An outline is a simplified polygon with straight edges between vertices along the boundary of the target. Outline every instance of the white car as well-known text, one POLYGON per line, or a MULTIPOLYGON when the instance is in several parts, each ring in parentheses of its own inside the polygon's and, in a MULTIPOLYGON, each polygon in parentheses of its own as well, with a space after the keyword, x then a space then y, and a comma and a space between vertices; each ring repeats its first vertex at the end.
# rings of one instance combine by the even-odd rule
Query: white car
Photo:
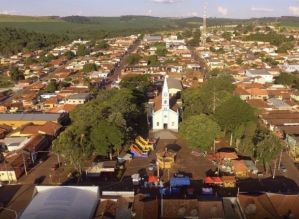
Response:
POLYGON ((287 170, 283 164, 280 164, 280 168, 282 172, 287 172, 287 170))

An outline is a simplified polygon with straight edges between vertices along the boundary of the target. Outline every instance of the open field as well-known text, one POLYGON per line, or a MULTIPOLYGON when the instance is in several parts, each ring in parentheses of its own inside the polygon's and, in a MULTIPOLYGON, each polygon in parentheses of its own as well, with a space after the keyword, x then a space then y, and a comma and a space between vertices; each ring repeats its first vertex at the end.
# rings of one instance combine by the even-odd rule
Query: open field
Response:
POLYGON ((289 23, 285 22, 280 22, 282 23, 279 23, 281 27, 285 27, 297 29, 299 28, 299 23, 287 22, 289 23))
POLYGON ((176 27, 176 22, 173 20, 164 18, 144 17, 136 17, 128 18, 124 19, 123 17, 88 17, 93 22, 90 24, 79 24, 75 23, 65 22, 59 19, 55 19, 48 17, 37 17, 15 16, 10 16, 0 15, 0 28, 6 27, 17 28, 21 28, 25 29, 29 31, 34 31, 42 33, 57 33, 55 34, 73 32, 71 33, 94 31, 92 32, 101 31, 109 31, 131 29, 158 29, 170 27, 176 27))
POLYGON ((65 22, 59 19, 55 19, 51 17, 47 17, 45 16, 41 17, 37 16, 28 16, 10 15, 0 15, 0 22, 65 22))

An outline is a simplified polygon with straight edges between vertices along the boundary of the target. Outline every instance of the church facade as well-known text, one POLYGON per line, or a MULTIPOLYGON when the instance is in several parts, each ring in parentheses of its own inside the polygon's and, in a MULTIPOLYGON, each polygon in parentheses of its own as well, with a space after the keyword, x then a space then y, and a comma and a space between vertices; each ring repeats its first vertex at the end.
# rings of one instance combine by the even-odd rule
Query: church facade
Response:
POLYGON ((157 131, 159 130, 166 129, 174 131, 178 131, 180 108, 178 104, 175 96, 170 96, 167 82, 167 78, 165 76, 164 80, 162 92, 153 100, 149 100, 149 107, 151 111, 152 127, 153 131, 157 131))

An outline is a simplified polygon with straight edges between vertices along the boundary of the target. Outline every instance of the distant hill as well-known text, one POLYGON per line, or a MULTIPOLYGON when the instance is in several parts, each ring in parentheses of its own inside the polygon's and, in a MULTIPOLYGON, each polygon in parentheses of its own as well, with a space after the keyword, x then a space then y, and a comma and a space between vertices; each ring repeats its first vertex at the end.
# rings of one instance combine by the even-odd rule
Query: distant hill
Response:
MULTIPOLYGON (((72 38, 97 38, 95 39, 110 37, 122 36, 134 34, 145 34, 154 33, 160 31, 171 31, 180 30, 188 28, 198 28, 202 26, 203 18, 199 17, 189 17, 185 18, 173 17, 156 17, 140 15, 129 15, 117 17, 95 17, 73 16, 64 17, 54 16, 43 17, 7 15, 0 15, 0 28, 21 28, 30 31, 34 31, 40 33, 45 33, 64 34, 72 38)), ((207 18, 207 27, 221 26, 239 24, 254 24, 252 25, 276 23, 280 22, 287 26, 294 26, 296 22, 292 22, 299 18, 286 16, 280 18, 272 17, 244 19, 222 18, 217 18, 211 17, 207 18)))
POLYGON ((62 22, 62 20, 58 19, 56 19, 60 17, 48 16, 28 16, 12 15, 8 15, 0 14, 0 22, 62 22))

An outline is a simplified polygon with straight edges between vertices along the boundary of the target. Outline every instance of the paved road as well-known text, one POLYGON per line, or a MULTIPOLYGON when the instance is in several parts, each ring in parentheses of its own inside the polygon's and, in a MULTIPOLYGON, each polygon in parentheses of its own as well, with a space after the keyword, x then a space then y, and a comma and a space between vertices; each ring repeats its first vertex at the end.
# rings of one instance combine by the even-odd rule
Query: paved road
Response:
POLYGON ((139 40, 135 42, 129 49, 122 59, 119 66, 116 68, 112 76, 110 77, 110 81, 116 80, 118 77, 119 76, 121 75, 121 71, 124 67, 125 63, 124 64, 124 59, 129 55, 135 51, 140 44, 142 42, 139 40))

